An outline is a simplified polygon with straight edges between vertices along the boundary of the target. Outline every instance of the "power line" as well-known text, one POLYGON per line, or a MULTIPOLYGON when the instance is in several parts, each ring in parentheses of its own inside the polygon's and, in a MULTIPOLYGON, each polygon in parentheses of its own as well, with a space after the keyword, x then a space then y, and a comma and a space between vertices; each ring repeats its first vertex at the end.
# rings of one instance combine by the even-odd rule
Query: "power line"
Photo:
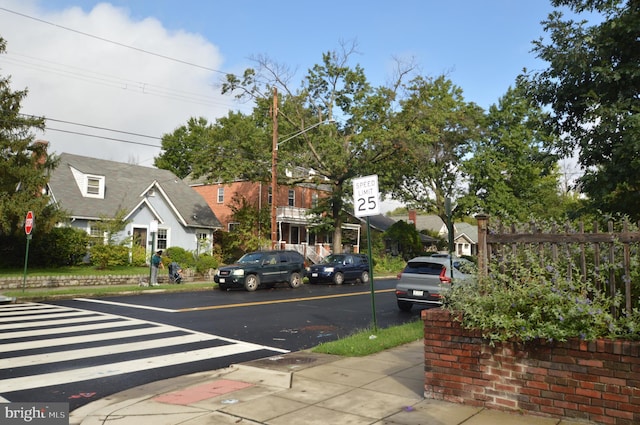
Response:
MULTIPOLYGON (((162 140, 161 137, 147 135, 125 131, 112 129, 109 128, 80 123, 52 118, 44 117, 45 120, 74 125, 106 131, 115 132, 135 136, 153 139, 156 140, 162 140)), ((27 114, 19 114, 22 116, 29 118, 42 118, 34 115, 27 114)), ((47 126, 46 129, 50 129, 47 126)))
POLYGON ((56 131, 65 133, 78 135, 97 138, 125 143, 144 146, 152 147, 157 148, 162 148, 159 145, 133 141, 104 136, 102 136, 85 133, 73 131, 46 127, 46 130, 56 131))
POLYGON ((183 91, 139 81, 132 80, 120 77, 60 63, 11 52, 6 56, 0 57, 0 61, 11 62, 17 65, 32 69, 49 74, 57 74, 65 77, 84 81, 95 84, 118 88, 124 90, 134 90, 142 94, 155 96, 182 101, 190 103, 210 106, 221 105, 227 107, 237 107, 238 105, 234 103, 222 102, 212 97, 193 92, 183 91), (11 56, 18 56, 29 59, 30 61, 13 57, 11 56))
POLYGON ((80 31, 38 18, 15 11, 0 6, 0 10, 42 23, 92 38, 105 42, 127 48, 147 54, 165 59, 179 63, 222 74, 227 75, 228 73, 215 69, 193 63, 146 50, 135 47, 111 40, 80 31))

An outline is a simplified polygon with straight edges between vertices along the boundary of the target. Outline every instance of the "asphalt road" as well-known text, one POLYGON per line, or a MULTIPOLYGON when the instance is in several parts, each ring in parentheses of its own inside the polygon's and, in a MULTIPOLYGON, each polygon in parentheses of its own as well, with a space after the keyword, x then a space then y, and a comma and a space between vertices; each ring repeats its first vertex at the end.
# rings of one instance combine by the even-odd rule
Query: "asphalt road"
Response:
POLYGON ((98 398, 146 383, 181 375, 227 367, 232 364, 313 347, 322 342, 336 340, 359 330, 372 327, 375 320, 378 329, 411 321, 419 317, 419 309, 406 313, 397 310, 394 293, 395 279, 376 279, 373 298, 369 285, 305 285, 294 290, 284 285, 249 293, 243 290, 221 291, 216 290, 178 293, 148 293, 134 296, 65 300, 45 304, 15 305, 0 309, 0 358, 4 359, 0 368, 0 401, 70 402, 70 411, 98 398))

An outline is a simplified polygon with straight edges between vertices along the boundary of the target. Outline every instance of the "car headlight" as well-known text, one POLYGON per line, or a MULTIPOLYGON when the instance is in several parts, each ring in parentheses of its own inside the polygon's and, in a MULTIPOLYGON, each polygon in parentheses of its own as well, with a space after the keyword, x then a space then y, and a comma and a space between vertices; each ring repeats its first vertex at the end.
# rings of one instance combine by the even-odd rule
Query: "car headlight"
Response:
POLYGON ((234 271, 233 269, 232 275, 237 276, 244 276, 244 269, 235 269, 234 271))
POLYGON ((329 272, 330 273, 334 272, 334 267, 325 267, 324 270, 325 272, 329 272))

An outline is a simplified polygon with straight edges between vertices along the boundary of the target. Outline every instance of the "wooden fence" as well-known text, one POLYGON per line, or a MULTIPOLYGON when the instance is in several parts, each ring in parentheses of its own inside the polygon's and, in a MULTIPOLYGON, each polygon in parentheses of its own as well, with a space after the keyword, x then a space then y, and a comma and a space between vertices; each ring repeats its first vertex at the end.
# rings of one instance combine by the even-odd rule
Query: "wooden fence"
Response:
MULTIPOLYGON (((480 276, 487 276, 489 269, 489 259, 497 257, 506 250, 514 254, 520 249, 532 248, 538 251, 541 264, 547 256, 554 262, 563 256, 569 257, 569 264, 575 264, 583 280, 594 278, 597 284, 600 285, 599 274, 601 270, 608 270, 608 288, 597 287, 607 290, 612 297, 620 290, 625 294, 625 310, 631 312, 633 295, 631 277, 632 255, 638 256, 640 237, 640 231, 630 231, 628 223, 624 222, 622 232, 614 232, 614 223, 610 221, 606 232, 600 231, 596 222, 591 232, 585 233, 583 223, 580 224, 578 229, 571 229, 568 225, 561 228, 556 227, 544 232, 534 223, 529 224, 529 232, 523 232, 512 226, 507 229, 500 225, 495 228, 490 227, 489 217, 485 215, 476 216, 478 224, 478 268, 480 276), (622 277, 616 278, 616 267, 602 267, 621 264, 622 277), (587 258, 588 253, 593 252, 593 258, 587 258), (573 256, 577 251, 577 259, 573 256), (593 249, 588 249, 590 244, 593 249)), ((570 279, 573 268, 568 266, 567 272, 570 279)))

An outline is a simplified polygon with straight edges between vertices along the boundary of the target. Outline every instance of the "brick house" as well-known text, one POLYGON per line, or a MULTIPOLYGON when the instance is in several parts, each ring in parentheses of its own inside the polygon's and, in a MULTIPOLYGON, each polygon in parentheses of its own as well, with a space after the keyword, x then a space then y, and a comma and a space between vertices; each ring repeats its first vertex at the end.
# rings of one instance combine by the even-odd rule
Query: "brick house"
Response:
MULTIPOLYGON (((326 185, 319 185, 302 183, 291 186, 279 185, 276 195, 276 222, 278 246, 283 249, 294 249, 304 254, 313 261, 317 261, 330 253, 333 234, 329 233, 317 233, 309 231, 311 220, 307 214, 317 203, 319 199, 329 196, 330 188, 326 185)), ((207 183, 200 181, 194 180, 189 182, 190 186, 203 197, 221 223, 224 230, 228 231, 233 230, 234 225, 233 214, 234 199, 241 196, 251 205, 259 209, 267 209, 271 212, 271 185, 263 182, 237 181, 230 183, 207 183)), ((262 233, 269 239, 271 229, 267 228, 262 233)), ((346 225, 358 229, 360 225, 346 225)))

